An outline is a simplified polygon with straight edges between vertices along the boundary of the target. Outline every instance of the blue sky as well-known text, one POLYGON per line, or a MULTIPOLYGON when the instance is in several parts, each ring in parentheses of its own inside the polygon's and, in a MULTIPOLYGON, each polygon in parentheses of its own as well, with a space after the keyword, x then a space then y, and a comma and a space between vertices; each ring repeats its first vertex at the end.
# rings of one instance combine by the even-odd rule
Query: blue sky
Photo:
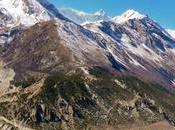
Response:
POLYGON ((67 8, 72 8, 76 9, 90 13, 92 13, 98 10, 103 9, 106 11, 109 16, 114 16, 119 15, 124 12, 128 9, 133 9, 141 13, 149 15, 151 17, 158 22, 165 28, 175 29, 175 0, 48 0, 52 3, 55 4, 58 8, 62 7, 67 8))

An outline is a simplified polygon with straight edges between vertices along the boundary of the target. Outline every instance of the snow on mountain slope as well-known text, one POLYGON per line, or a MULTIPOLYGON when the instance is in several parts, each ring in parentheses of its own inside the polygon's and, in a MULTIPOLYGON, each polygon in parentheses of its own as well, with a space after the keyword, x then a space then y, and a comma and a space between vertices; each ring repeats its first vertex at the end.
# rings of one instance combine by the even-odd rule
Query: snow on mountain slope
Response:
POLYGON ((119 16, 114 17, 113 20, 114 21, 118 23, 123 23, 131 19, 141 19, 147 16, 143 15, 136 11, 132 9, 130 9, 128 10, 121 15, 119 16))
POLYGON ((143 15, 136 11, 131 9, 127 10, 126 12, 119 16, 113 17, 113 18, 109 16, 102 10, 100 10, 92 14, 83 12, 81 11, 69 8, 60 8, 62 9, 58 9, 64 16, 70 19, 76 23, 79 24, 84 24, 92 22, 105 21, 109 21, 111 20, 116 22, 117 23, 123 23, 129 20, 130 19, 141 19, 147 16, 143 15))
POLYGON ((6 27, 16 26, 21 24, 25 26, 30 26, 35 24, 36 23, 44 21, 48 21, 48 20, 57 18, 62 19, 67 19, 62 15, 61 15, 55 6, 50 3, 46 0, 0 0, 0 13, 2 18, 1 19, 1 23, 2 25, 6 25, 6 27))
POLYGON ((175 30, 168 29, 166 30, 174 39, 175 37, 175 30))
MULTIPOLYGON (((15 64, 19 68, 20 68, 18 63, 24 64, 30 68, 34 67, 29 65, 36 64, 34 62, 31 58, 36 58, 33 53, 37 51, 40 55, 40 49, 49 46, 48 49, 51 45, 54 48, 43 53, 48 53, 46 57, 42 57, 36 62, 40 62, 35 66, 41 65, 38 67, 42 68, 42 66, 46 67, 51 66, 55 63, 59 64, 60 57, 54 49, 58 50, 60 49, 53 46, 65 46, 61 48, 66 48, 66 50, 69 50, 68 57, 72 60, 71 64, 82 65, 88 62, 97 62, 102 64, 106 64, 106 62, 109 62, 101 46, 107 42, 101 38, 101 37, 77 24, 64 17, 54 6, 45 0, 16 0, 12 1, 8 0, 0 0, 1 7, 0 5, 1 9, 6 10, 2 13, 9 18, 4 18, 2 24, 3 28, 1 28, 0 37, 2 43, 10 43, 8 48, 5 54, 8 53, 5 57, 6 61, 15 64), (28 49, 33 50, 30 57, 25 53, 28 49), (9 60, 9 57, 13 57, 16 52, 20 52, 16 54, 19 58, 14 58, 14 60, 9 60), (20 58, 21 54, 29 60, 26 64, 24 63, 26 59, 20 58), (50 61, 51 56, 56 61, 50 61), (45 45, 42 45, 43 41, 46 41, 45 45), (23 28, 18 32, 18 28, 23 28), (51 42, 46 40, 50 38, 51 42), (41 48, 37 48, 38 45, 41 48), (15 52, 11 55, 10 53, 15 52), (16 36, 14 39, 14 34, 16 36), (47 33, 50 32, 50 34, 47 33)), ((99 15, 103 12, 99 12, 95 15, 99 15)))
MULTIPOLYGON (((157 76, 161 82, 168 83, 171 79, 175 79, 173 60, 168 62, 165 61, 166 57, 171 58, 167 52, 174 49, 175 45, 174 39, 157 23, 148 17, 130 9, 120 16, 116 17, 112 19, 106 15, 106 13, 102 10, 93 14, 89 14, 72 10, 67 10, 63 13, 63 9, 59 10, 45 0, 16 0, 12 1, 8 0, 0 0, 1 13, 4 19, 1 19, 4 28, 0 30, 0 40, 4 39, 12 44, 6 51, 2 57, 5 61, 10 63, 13 67, 19 68, 19 63, 21 63, 20 69, 33 69, 33 64, 38 71, 53 68, 54 64, 58 69, 63 52, 60 54, 60 48, 64 48, 66 51, 66 55, 71 65, 78 67, 86 66, 99 65, 122 72, 131 73, 138 76, 142 76, 147 79, 153 80, 153 79, 157 80, 157 76), (16 31, 16 27, 21 27, 21 25, 27 27, 25 32, 22 28, 21 33, 25 33, 25 37, 16 31), (15 40, 11 39, 11 33, 20 35, 15 40), (30 61, 24 64, 26 58, 30 61), (65 17, 61 13, 70 15, 65 17), (40 54, 38 60, 36 54, 40 54), (31 51, 29 56, 26 52, 31 51), (23 56, 22 60, 20 57, 21 53, 23 56), (83 26, 76 24, 75 23, 83 24, 83 26), (15 58, 17 54, 20 58, 15 58), (155 77, 150 79, 151 75, 155 77), (167 77, 171 74, 171 78, 167 77), (53 20, 55 22, 48 22, 53 20), (15 32, 12 31, 14 28, 15 32), (19 11, 15 14, 13 13, 19 11), (26 51, 24 52, 24 47, 26 51), (35 23, 39 24, 34 25, 35 23)), ((170 52, 174 55, 173 51, 170 52)))
POLYGON ((37 23, 46 21, 54 19, 56 19, 69 20, 60 14, 56 7, 55 7, 46 0, 0 0, 0 40, 0 44, 9 43, 14 37, 14 36, 18 30, 21 30, 18 28, 24 28, 29 27, 37 23))
MULTIPOLYGON (((109 51, 116 61, 120 61, 121 65, 127 66, 127 69, 133 71, 138 74, 141 67, 145 74, 144 77, 145 79, 151 76, 152 78, 157 76, 163 80, 165 80, 171 84, 171 78, 175 77, 175 73, 173 67, 175 67, 174 62, 174 58, 175 54, 174 51, 175 43, 174 39, 168 34, 166 30, 161 27, 160 25, 150 18, 143 15, 138 15, 139 13, 134 14, 130 15, 130 13, 123 13, 128 15, 121 15, 126 17, 126 19, 122 19, 122 23, 117 21, 106 21, 91 23, 84 25, 84 27, 96 33, 100 33, 104 39, 106 38, 108 42, 107 47, 108 51, 110 47, 110 51, 109 51), (171 77, 167 76, 171 74, 171 77), (167 58, 170 59, 171 60, 167 60, 167 58), (134 68, 137 66, 136 70, 134 68)), ((141 73, 139 74, 144 76, 141 73)))
POLYGON ((102 10, 100 10, 92 14, 88 13, 87 13, 73 9, 69 8, 62 8, 58 9, 60 12, 61 13, 66 17, 70 19, 76 23, 78 24, 82 24, 90 22, 105 21, 110 20, 110 17, 102 10))
MULTIPOLYGON (((100 33, 104 38, 106 38, 109 43, 114 43, 119 47, 120 47, 125 50, 127 50, 136 55, 143 58, 148 61, 160 63, 162 59, 159 53, 162 53, 163 51, 166 47, 164 46, 169 46, 166 44, 170 44, 166 41, 167 33, 165 36, 164 30, 151 20, 145 16, 145 20, 141 21, 140 20, 140 19, 137 20, 133 19, 130 23, 129 21, 125 21, 125 23, 121 24, 119 24, 114 21, 91 23, 84 25, 84 27, 96 33, 100 33), (145 28, 149 28, 150 26, 150 32, 145 28), (146 37, 147 34, 150 37, 146 37), (162 36, 157 36, 160 35, 162 36)), ((173 42, 173 40, 168 37, 167 39, 173 42)), ((137 59, 131 58, 135 61, 137 59)))
MULTIPOLYGON (((72 22, 66 18, 61 14, 59 12, 55 6, 51 4, 46 0, 12 0, 14 1, 8 0, 1 0, 0 3, 0 8, 4 11, 2 12, 6 17, 8 13, 8 19, 4 18, 2 24, 4 26, 4 30, 2 27, 0 36, 1 42, 9 42, 13 41, 8 39, 13 39, 13 35, 12 37, 11 34, 12 29, 22 25, 25 26, 29 27, 34 24, 39 22, 40 23, 46 21, 53 20, 57 21, 56 22, 55 28, 56 26, 58 33, 59 34, 65 39, 65 42, 70 49, 77 53, 81 50, 88 51, 88 50, 92 51, 94 47, 93 46, 99 46, 99 44, 103 44, 104 41, 102 42, 95 38, 99 38, 93 32, 89 31, 78 25, 72 22), (86 44, 79 44, 82 42, 80 41, 88 43, 86 44), (90 49, 88 48, 92 46, 92 48, 90 49)), ((105 15, 103 11, 102 11, 94 13, 95 16, 105 15)))
POLYGON ((39 1, 34 0, 30 0, 26 1, 22 0, 1 0, 0 3, 0 5, 1 13, 7 16, 8 18, 8 16, 12 17, 12 20, 10 22, 8 19, 6 22, 4 18, 4 22, 8 23, 7 24, 6 27, 8 27, 15 26, 21 24, 28 26, 30 26, 40 21, 46 21, 50 19, 50 17, 47 12, 47 11, 43 9, 43 7, 37 2, 39 1))

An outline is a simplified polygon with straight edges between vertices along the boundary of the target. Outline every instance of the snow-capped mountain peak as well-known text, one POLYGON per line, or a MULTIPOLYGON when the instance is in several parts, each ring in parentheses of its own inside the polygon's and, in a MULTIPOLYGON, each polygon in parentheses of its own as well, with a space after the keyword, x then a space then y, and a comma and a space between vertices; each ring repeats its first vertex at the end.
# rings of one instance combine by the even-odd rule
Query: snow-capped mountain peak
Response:
POLYGON ((61 8, 59 9, 58 9, 60 13, 61 13, 66 17, 78 24, 82 24, 83 25, 85 23, 90 22, 105 21, 112 19, 107 15, 105 11, 103 10, 102 9, 94 13, 86 13, 82 11, 74 10, 76 9, 66 8, 61 8))
POLYGON ((118 23, 123 23, 131 19, 142 19, 147 16, 144 16, 146 15, 141 14, 138 12, 132 9, 130 9, 128 10, 121 15, 119 16, 114 17, 113 20, 114 21, 118 23))
POLYGON ((37 22, 41 20, 49 20, 50 16, 48 15, 46 9, 45 11, 41 4, 40 6, 40 4, 39 1, 35 0, 29 0, 25 1, 21 0, 1 0, 0 3, 0 9, 5 11, 2 12, 1 10, 1 12, 5 18, 0 20, 4 20, 1 22, 8 24, 10 27, 15 26, 21 24, 29 26, 32 25, 37 22), (7 19, 10 17, 11 17, 11 19, 7 19))
POLYGON ((0 0, 0 12, 2 16, 1 20, 0 21, 2 24, 7 26, 10 27, 21 25, 28 26, 34 25, 35 23, 43 21, 47 21, 54 18, 63 18, 63 16, 58 12, 57 8, 56 8, 46 0, 0 0))
POLYGON ((113 18, 107 15, 107 13, 102 9, 101 9, 98 11, 94 13, 88 13, 81 11, 70 8, 62 8, 58 9, 60 13, 61 13, 66 17, 78 24, 84 25, 86 23, 92 23, 100 21, 113 21, 117 23, 123 23, 131 19, 141 19, 145 17, 146 17, 146 16, 132 9, 130 9, 123 13, 122 15, 114 17, 113 18))
POLYGON ((124 12, 121 16, 121 17, 129 19, 134 19, 135 18, 140 19, 144 17, 145 17, 145 16, 136 11, 132 9, 127 10, 125 13, 124 12))
POLYGON ((14 30, 16 31, 24 27, 29 27, 37 23, 51 20, 55 19, 68 20, 61 14, 59 12, 55 6, 50 3, 46 0, 0 0, 0 44, 9 43, 14 37, 14 30))
POLYGON ((103 16, 107 14, 106 13, 103 9, 101 9, 95 13, 93 14, 95 15, 99 15, 103 16))

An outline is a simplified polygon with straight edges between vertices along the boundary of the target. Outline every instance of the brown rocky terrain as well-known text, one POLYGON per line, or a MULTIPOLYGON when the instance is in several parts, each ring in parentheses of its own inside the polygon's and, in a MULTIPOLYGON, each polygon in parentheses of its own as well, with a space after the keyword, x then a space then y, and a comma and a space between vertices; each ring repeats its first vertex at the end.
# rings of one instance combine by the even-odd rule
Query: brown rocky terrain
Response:
POLYGON ((165 121, 160 121, 162 122, 158 122, 150 125, 146 125, 138 127, 129 126, 128 128, 124 128, 118 129, 107 126, 103 126, 102 128, 93 128, 92 126, 92 130, 174 130, 175 128, 170 125, 170 124, 165 121))
MULTIPOLYGON (((0 29, 0 39, 3 43, 0 48, 0 129, 5 130, 85 130, 98 130, 102 129, 111 130, 130 130, 137 130, 141 129, 150 130, 172 129, 175 124, 175 94, 174 90, 175 80, 174 60, 175 53, 174 49, 175 41, 164 29, 151 19, 145 16, 140 19, 129 19, 124 23, 120 24, 113 20, 87 24, 82 26, 75 23, 66 18, 51 4, 43 0, 24 0, 18 0, 16 4, 6 0, 0 0, 4 7, 0 11, 2 20, 0 20, 3 24, 0 29), (20 9, 21 13, 14 17, 12 10, 20 9), (8 24, 14 21, 18 22, 12 25, 8 24), (8 3, 11 8, 6 4, 8 3)), ((131 10, 131 13, 138 13, 131 10)))

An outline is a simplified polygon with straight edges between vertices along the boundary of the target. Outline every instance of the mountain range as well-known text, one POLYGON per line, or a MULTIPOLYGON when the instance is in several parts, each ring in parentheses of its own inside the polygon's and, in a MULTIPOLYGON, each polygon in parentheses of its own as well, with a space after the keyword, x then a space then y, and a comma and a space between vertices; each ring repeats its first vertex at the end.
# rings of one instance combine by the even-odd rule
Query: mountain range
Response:
POLYGON ((107 21, 111 19, 111 17, 107 15, 105 11, 103 10, 102 9, 96 12, 91 14, 80 11, 74 9, 68 8, 62 8, 58 9, 60 13, 67 17, 73 21, 78 24, 84 24, 88 22, 92 22, 103 21, 107 21))
POLYGON ((142 124, 149 124, 166 120, 171 125, 175 124, 174 114, 175 80, 175 42, 174 31, 165 29, 151 18, 134 10, 130 9, 125 12, 120 16, 110 17, 102 10, 90 14, 72 9, 58 9, 52 4, 45 0, 0 0, 0 52, 0 57, 1 61, 0 68, 0 107, 0 128, 17 129, 21 130, 28 129, 44 130, 69 129, 99 129, 104 126, 113 128, 117 130, 122 128, 127 125, 131 125, 139 126, 142 124), (164 95, 165 99, 161 99, 164 95))

